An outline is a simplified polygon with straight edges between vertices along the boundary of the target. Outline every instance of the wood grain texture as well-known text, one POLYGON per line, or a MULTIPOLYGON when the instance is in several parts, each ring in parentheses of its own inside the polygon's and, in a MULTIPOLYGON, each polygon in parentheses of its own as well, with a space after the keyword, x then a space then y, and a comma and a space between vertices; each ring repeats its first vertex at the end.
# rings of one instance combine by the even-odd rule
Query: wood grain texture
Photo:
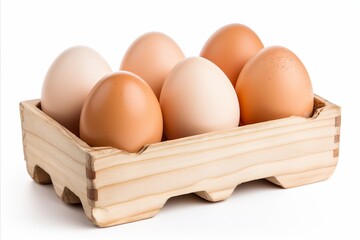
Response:
POLYGON ((74 135, 62 126, 42 112, 39 108, 39 100, 33 100, 20 103, 23 137, 23 145, 25 158, 29 175, 37 182, 42 183, 53 183, 55 191, 59 198, 68 203, 77 203, 81 202, 88 218, 92 219, 92 208, 87 196, 87 189, 86 166, 90 157, 89 152, 89 147, 74 135))
POLYGON ((29 173, 38 183, 50 183, 49 175, 57 195, 66 202, 73 203, 81 202, 88 217, 95 225, 105 227, 152 217, 159 211, 169 198, 183 194, 194 193, 207 200, 215 202, 224 200, 230 196, 237 185, 252 180, 264 178, 284 188, 299 186, 324 180, 330 177, 336 166, 339 154, 340 130, 340 108, 318 96, 315 99, 315 110, 312 118, 293 117, 255 124, 153 144, 146 146, 137 153, 129 153, 110 147, 92 148, 49 117, 40 110, 38 100, 22 102, 20 106, 22 118, 24 153, 29 173))

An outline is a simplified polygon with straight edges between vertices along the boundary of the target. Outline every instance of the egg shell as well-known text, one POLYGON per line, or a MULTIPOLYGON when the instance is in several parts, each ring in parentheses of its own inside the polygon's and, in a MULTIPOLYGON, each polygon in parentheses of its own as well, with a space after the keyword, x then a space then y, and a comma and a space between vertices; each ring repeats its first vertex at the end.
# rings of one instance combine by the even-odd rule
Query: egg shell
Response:
POLYGON ((120 70, 124 70, 132 72, 138 75, 148 83, 158 98, 159 98, 163 83, 172 69, 177 63, 185 58, 184 54, 175 41, 165 34, 157 32, 151 32, 141 36, 133 42, 127 51, 121 63, 120 70))
POLYGON ((236 91, 238 96, 241 112, 241 124, 248 124, 260 122, 293 116, 308 117, 312 115, 313 109, 314 98, 311 81, 308 73, 304 65, 296 55, 288 49, 280 46, 274 46, 263 49, 247 62, 239 76, 236 86, 236 91))
POLYGON ((44 112, 75 134, 79 136, 79 120, 82 107, 85 100, 94 85, 104 76, 112 72, 111 68, 101 55, 91 48, 83 46, 75 46, 64 51, 57 57, 50 67, 47 73, 43 83, 41 98, 41 107, 44 112))
POLYGON ((227 76, 230 80, 234 87, 238 77, 243 67, 249 59, 264 47, 260 39, 253 30, 246 26, 241 24, 230 24, 221 28, 212 35, 206 43, 201 51, 200 55, 216 64, 227 76))
POLYGON ((168 139, 173 139, 204 133, 235 127, 237 127, 239 122, 239 106, 235 90, 226 76, 215 64, 201 57, 192 57, 184 60, 175 66, 165 81, 163 87, 160 98, 160 103, 163 113, 165 134, 168 139))
POLYGON ((122 71, 111 74, 105 77, 93 88, 85 102, 81 113, 80 124, 80 138, 91 146, 111 146, 129 152, 137 152, 145 145, 161 141, 163 130, 163 124, 162 115, 159 103, 155 95, 147 83, 138 76, 129 72, 122 71))

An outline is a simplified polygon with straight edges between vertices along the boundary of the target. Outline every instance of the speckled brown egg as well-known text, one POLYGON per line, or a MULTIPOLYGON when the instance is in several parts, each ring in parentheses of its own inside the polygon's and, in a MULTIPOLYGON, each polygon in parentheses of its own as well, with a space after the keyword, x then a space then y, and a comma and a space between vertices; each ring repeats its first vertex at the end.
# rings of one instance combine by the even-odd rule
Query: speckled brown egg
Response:
POLYGON ((91 146, 111 146, 129 152, 137 152, 145 145, 161 141, 163 129, 163 121, 160 106, 155 95, 147 83, 138 76, 129 72, 122 71, 108 75, 98 82, 92 90, 86 100, 82 109, 80 120, 80 138, 91 146))
POLYGON ((305 67, 298 57, 293 52, 286 48, 278 46, 274 46, 263 49, 247 62, 239 76, 236 86, 236 90, 239 101, 240 108, 241 124, 249 124, 293 116, 310 117, 313 111, 313 106, 314 98, 311 81, 308 73, 305 67))

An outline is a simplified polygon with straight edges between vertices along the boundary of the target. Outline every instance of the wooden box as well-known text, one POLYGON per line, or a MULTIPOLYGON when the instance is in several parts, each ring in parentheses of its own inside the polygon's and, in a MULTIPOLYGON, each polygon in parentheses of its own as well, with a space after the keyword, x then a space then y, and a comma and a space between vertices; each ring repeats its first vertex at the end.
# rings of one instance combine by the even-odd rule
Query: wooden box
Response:
POLYGON ((104 227, 153 217, 171 197, 191 193, 213 202, 223 200, 229 197, 237 185, 248 181, 264 178, 284 188, 288 188, 325 180, 331 176, 336 166, 339 154, 340 108, 316 95, 314 113, 311 118, 292 117, 255 124, 153 144, 144 147, 140 152, 131 154, 111 147, 91 147, 51 118, 42 112, 39 100, 24 101, 20 103, 24 153, 28 172, 35 181, 41 184, 53 183, 56 194, 67 203, 81 203, 88 218, 97 226, 104 227))

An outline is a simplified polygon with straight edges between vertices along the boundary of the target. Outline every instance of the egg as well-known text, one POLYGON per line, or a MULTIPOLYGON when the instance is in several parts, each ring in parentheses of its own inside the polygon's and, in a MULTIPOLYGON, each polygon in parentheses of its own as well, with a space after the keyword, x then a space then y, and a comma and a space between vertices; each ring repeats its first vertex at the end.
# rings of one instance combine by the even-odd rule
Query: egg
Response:
POLYGON ((280 46, 274 46, 263 49, 247 62, 239 76, 236 86, 236 90, 239 101, 241 112, 241 124, 248 124, 260 122, 293 116, 308 117, 312 115, 313 110, 314 98, 311 81, 308 73, 304 65, 296 55, 288 49, 280 46))
POLYGON ((254 31, 242 24, 230 24, 221 28, 212 35, 206 43, 201 51, 200 55, 216 64, 228 77, 234 87, 235 87, 236 81, 243 67, 248 60, 264 47, 261 41, 254 31))
POLYGON ((122 71, 105 76, 101 81, 97 83, 88 96, 83 106, 80 119, 80 138, 91 146, 111 146, 129 152, 137 152, 145 145, 161 141, 163 129, 163 122, 162 115, 159 103, 155 95, 147 83, 138 76, 130 72, 122 71))
POLYGON ((237 127, 239 122, 239 106, 235 90, 226 76, 215 64, 201 57, 192 57, 184 60, 176 65, 170 73, 164 83, 160 98, 160 105, 162 109, 164 121, 164 130, 165 134, 168 139, 174 139, 204 133, 230 128, 237 127))
POLYGON ((151 32, 141 36, 133 42, 127 51, 121 63, 120 70, 124 70, 132 72, 144 79, 150 86, 158 98, 159 98, 163 83, 172 69, 177 63, 185 58, 184 54, 175 41, 165 34, 157 32, 151 32))
POLYGON ((59 55, 52 64, 47 72, 46 76, 43 83, 41 98, 41 110, 54 119, 76 135, 79 135, 79 120, 82 107, 85 100, 92 88, 103 76, 112 72, 111 68, 101 55, 91 48, 83 46, 76 46, 66 50, 59 55))

